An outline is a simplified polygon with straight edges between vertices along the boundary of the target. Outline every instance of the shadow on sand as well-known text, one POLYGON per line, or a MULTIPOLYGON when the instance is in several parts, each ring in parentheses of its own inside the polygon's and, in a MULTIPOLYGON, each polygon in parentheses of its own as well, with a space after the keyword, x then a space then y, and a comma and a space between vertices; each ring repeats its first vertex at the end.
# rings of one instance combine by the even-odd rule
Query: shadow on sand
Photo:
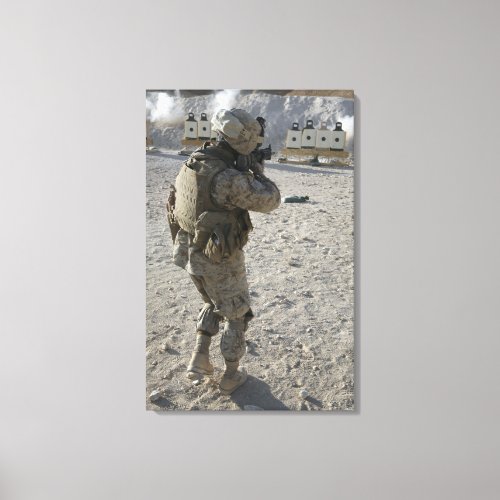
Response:
POLYGON ((178 160, 182 162, 186 160, 188 158, 185 156, 179 155, 175 153, 171 152, 167 152, 159 150, 155 150, 153 151, 146 151, 146 155, 149 156, 163 157, 178 160))
POLYGON ((273 395, 268 384, 252 376, 248 376, 248 380, 242 387, 238 389, 230 396, 232 401, 242 409, 247 405, 257 406, 265 410, 288 410, 290 409, 273 395))
POLYGON ((265 168, 267 169, 297 173, 301 173, 316 174, 320 173, 330 175, 336 175, 343 174, 346 172, 353 172, 353 167, 345 166, 330 166, 326 167, 308 166, 307 165, 299 166, 283 163, 277 163, 265 162, 265 168))

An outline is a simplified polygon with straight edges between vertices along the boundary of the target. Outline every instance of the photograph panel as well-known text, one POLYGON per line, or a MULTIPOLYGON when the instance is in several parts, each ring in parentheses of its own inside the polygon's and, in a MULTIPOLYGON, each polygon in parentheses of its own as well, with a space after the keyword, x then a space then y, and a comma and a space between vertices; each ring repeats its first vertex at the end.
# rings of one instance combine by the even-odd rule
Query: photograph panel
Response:
POLYGON ((146 407, 151 410, 354 410, 354 384, 354 92, 347 90, 219 90, 150 90, 146 91, 147 295, 146 366, 147 374, 146 407))

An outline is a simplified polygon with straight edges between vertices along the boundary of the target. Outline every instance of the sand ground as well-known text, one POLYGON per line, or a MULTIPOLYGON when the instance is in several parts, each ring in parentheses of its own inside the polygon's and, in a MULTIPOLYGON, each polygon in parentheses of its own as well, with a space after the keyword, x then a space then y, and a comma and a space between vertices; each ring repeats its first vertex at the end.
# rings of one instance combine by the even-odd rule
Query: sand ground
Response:
POLYGON ((224 365, 218 346, 219 336, 215 337, 211 348, 215 372, 212 378, 206 378, 196 385, 186 377, 185 372, 195 340, 195 323, 202 301, 187 273, 171 263, 172 243, 165 215, 165 199, 184 158, 172 152, 147 154, 147 324, 146 355, 147 382, 146 405, 150 410, 249 410, 257 407, 266 410, 352 410, 354 406, 353 308, 354 304, 353 243, 354 174, 352 170, 267 163, 266 174, 277 183, 282 195, 309 195, 310 201, 305 204, 284 203, 271 214, 251 213, 254 229, 246 249, 246 263, 254 317, 247 332, 247 352, 242 362, 249 374, 249 380, 230 396, 221 395, 217 387, 224 365), (149 396, 154 389, 160 391, 161 398, 151 403, 149 396))

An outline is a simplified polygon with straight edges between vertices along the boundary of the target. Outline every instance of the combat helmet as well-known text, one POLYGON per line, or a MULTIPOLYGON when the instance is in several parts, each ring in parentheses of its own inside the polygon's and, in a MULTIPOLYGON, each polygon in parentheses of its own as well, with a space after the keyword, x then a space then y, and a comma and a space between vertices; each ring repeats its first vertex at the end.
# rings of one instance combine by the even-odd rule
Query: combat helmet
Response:
POLYGON ((248 113, 241 109, 234 108, 230 110, 222 109, 218 110, 212 119, 212 129, 222 136, 225 141, 235 150, 242 155, 249 155, 262 141, 261 134, 263 129, 260 123, 248 113))

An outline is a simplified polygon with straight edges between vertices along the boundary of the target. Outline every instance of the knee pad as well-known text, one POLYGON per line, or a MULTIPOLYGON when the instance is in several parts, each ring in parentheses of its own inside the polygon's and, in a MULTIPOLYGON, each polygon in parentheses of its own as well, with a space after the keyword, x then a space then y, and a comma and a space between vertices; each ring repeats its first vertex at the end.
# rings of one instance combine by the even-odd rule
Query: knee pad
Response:
POLYGON ((197 330, 205 332, 208 335, 212 336, 217 334, 219 330, 219 324, 221 317, 214 312, 214 306, 211 304, 205 304, 201 310, 198 316, 197 326, 197 330))
POLYGON ((245 336, 244 334, 246 329, 247 323, 243 317, 238 319, 231 319, 227 320, 224 331, 222 334, 220 346, 222 355, 226 361, 235 362, 242 358, 245 353, 246 348, 245 341, 245 336))

